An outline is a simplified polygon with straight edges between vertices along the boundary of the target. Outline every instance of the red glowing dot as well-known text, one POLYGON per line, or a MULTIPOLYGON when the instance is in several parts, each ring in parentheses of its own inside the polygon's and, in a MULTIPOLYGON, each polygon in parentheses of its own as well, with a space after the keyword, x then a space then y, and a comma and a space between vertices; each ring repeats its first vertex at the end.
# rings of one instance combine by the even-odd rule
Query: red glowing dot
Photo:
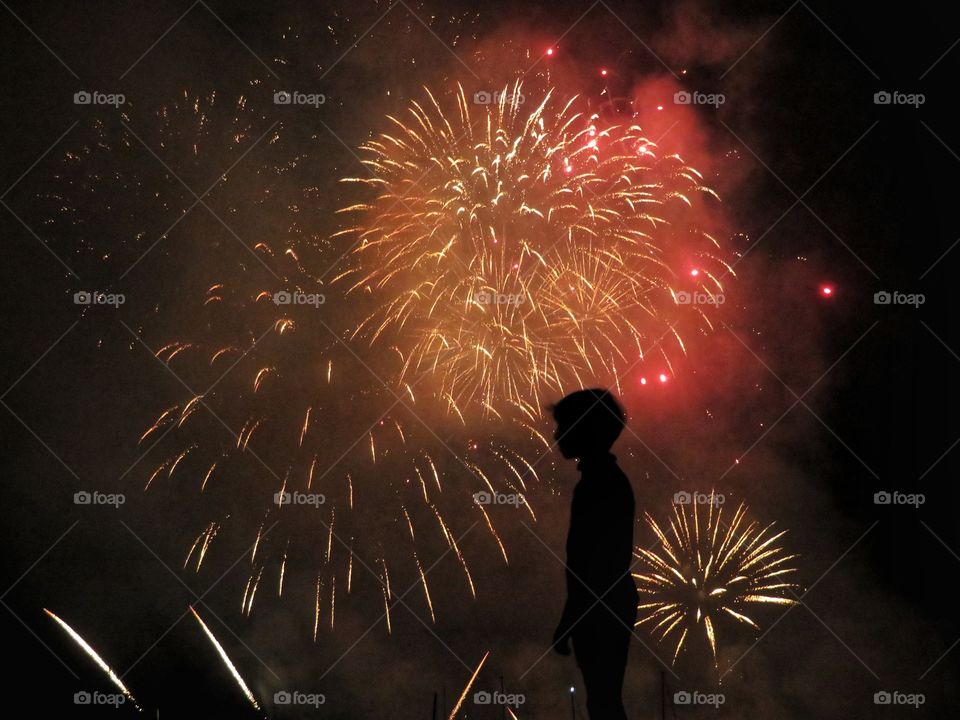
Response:
POLYGON ((608 75, 608 71, 606 68, 602 68, 600 72, 601 76, 607 77, 606 76, 608 75))
POLYGON ((565 167, 565 171, 566 173, 570 173, 573 171, 573 167, 570 165, 566 165, 565 167))
POLYGON ((551 47, 546 50, 546 55, 548 56, 552 56, 554 53, 554 48, 551 47))
POLYGON ((663 109, 663 105, 658 105, 656 109, 659 111, 662 111, 663 109))
POLYGON ((660 374, 659 375, 659 381, 662 383, 666 383, 668 378, 666 374, 662 373, 660 374))
POLYGON ((823 285, 820 289, 821 294, 825 297, 829 297, 833 296, 834 292, 834 287, 831 285, 823 285))
POLYGON ((693 277, 697 277, 699 274, 699 270, 695 268, 690 271, 690 275, 693 277))
POLYGON ((640 379, 640 383, 641 385, 645 385, 647 384, 647 380, 645 377, 641 377, 640 379))

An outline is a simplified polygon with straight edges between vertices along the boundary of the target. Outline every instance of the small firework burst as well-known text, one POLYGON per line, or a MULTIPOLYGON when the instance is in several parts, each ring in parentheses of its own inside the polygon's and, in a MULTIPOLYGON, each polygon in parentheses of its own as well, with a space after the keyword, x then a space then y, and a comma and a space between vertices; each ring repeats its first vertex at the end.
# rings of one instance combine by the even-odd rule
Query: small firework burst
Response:
POLYGON ((704 512, 698 503, 674 504, 669 529, 665 531, 649 514, 645 513, 646 522, 658 538, 659 548, 655 550, 637 548, 635 553, 644 570, 634 574, 641 596, 637 625, 648 624, 661 641, 676 642, 672 662, 675 662, 691 635, 702 630, 709 644, 716 664, 716 630, 719 619, 726 616, 759 630, 758 624, 746 614, 750 606, 761 604, 792 605, 797 601, 784 595, 799 586, 788 579, 797 570, 789 565, 798 555, 788 555, 777 543, 788 531, 773 532, 773 522, 763 527, 759 522, 747 520, 747 506, 741 503, 728 523, 725 519, 716 494, 711 492, 704 512))

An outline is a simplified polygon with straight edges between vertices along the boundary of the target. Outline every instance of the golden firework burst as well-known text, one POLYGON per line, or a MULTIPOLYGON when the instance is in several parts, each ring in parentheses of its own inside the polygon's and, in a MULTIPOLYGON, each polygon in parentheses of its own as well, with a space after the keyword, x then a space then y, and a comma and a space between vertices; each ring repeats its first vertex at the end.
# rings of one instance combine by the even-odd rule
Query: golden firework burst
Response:
POLYGON ((715 663, 717 650, 716 628, 719 618, 725 616, 759 630, 757 623, 746 613, 750 606, 767 604, 792 605, 798 601, 785 595, 799 586, 787 578, 797 571, 788 565, 798 555, 788 555, 777 543, 788 531, 773 532, 774 523, 762 526, 758 521, 747 521, 747 506, 741 503, 728 523, 719 504, 721 496, 711 492, 704 503, 674 503, 668 530, 664 530, 647 512, 644 519, 659 540, 659 549, 651 550, 637 547, 635 554, 645 570, 634 574, 641 596, 637 625, 649 625, 661 641, 675 640, 674 663, 692 632, 703 632, 710 645, 715 663))

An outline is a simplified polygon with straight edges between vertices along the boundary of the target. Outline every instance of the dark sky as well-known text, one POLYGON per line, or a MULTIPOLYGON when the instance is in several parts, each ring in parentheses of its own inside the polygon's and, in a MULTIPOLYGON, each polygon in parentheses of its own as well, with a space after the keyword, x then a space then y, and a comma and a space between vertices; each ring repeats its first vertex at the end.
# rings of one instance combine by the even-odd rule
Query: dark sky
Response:
MULTIPOLYGON (((790 532, 784 542, 799 558, 803 605, 760 611, 761 635, 733 628, 721 639, 724 704, 716 717, 946 717, 959 700, 953 684, 960 634, 952 588, 960 568, 960 535, 955 518, 959 346, 952 279, 960 263, 953 181, 960 145, 947 88, 960 60, 955 30, 936 7, 814 3, 552 3, 542 9, 523 3, 203 3, 1 3, 0 28, 4 68, 2 124, 2 297, 3 573, 4 703, 9 711, 85 716, 72 700, 76 691, 112 691, 104 676, 41 612, 50 607, 99 650, 145 707, 168 717, 242 717, 250 711, 186 609, 195 604, 272 717, 427 717, 436 691, 449 707, 486 651, 491 655, 474 688, 524 693, 521 719, 569 714, 568 686, 579 681, 571 661, 543 655, 561 608, 563 540, 574 468, 544 459, 534 529, 503 515, 509 568, 483 531, 462 538, 478 588, 472 599, 455 557, 427 541, 421 551, 438 612, 432 624, 418 587, 392 609, 392 635, 382 623, 376 547, 356 570, 356 594, 338 597, 336 629, 312 637, 313 574, 292 567, 283 599, 265 585, 250 616, 239 612, 250 563, 240 562, 254 534, 225 532, 200 573, 181 570, 187 549, 212 516, 185 479, 141 491, 163 452, 141 459, 136 439, 163 409, 183 399, 184 389, 131 333, 156 350, 172 337, 211 330, 197 303, 213 282, 257 283, 264 273, 241 242, 290 241, 312 267, 329 267, 340 254, 334 210, 357 199, 337 179, 362 172, 352 151, 425 86, 503 84, 551 45, 559 47, 555 79, 565 93, 599 94, 598 69, 611 68, 615 92, 645 102, 678 88, 725 93, 726 103, 686 115, 677 139, 722 193, 730 229, 725 246, 743 256, 717 331, 694 343, 675 380, 657 393, 624 392, 632 424, 615 449, 634 485, 638 508, 663 518, 677 490, 715 488, 790 532), (218 104, 195 153, 183 93, 251 98, 242 129, 257 138, 281 121, 282 138, 243 157, 231 144, 233 115, 218 104), (282 115, 264 98, 283 87, 325 93, 322 109, 282 115), (114 289, 130 298, 123 307, 79 311, 71 296, 93 288, 114 289), (85 89, 126 94, 129 114, 74 105, 73 94, 85 89), (75 505, 74 492, 94 488, 126 494, 121 509, 75 505), (325 694, 319 711, 273 707, 278 690, 325 694), (199 194, 228 169, 228 178, 161 240, 160 236, 194 200, 173 173, 199 194), (880 691, 925 694, 922 708, 875 706, 880 691), (922 508, 876 505, 879 491, 924 494, 922 508), (923 106, 877 105, 875 92, 923 93, 923 106), (881 291, 924 294, 921 308, 874 303, 881 291), (157 118, 161 106, 177 109, 169 126, 157 118), (159 238, 157 247, 124 273, 159 238)), ((669 691, 712 687, 703 667, 669 669, 636 641, 624 693, 632 717, 658 717, 662 673, 669 691)), ((371 412, 363 371, 327 336, 304 347, 334 354, 351 382, 323 417, 331 439, 347 434, 371 412)), ((212 496, 238 525, 255 531, 259 509, 246 503, 253 478, 238 472, 235 484, 212 496)), ((305 559, 327 552, 323 527, 293 524, 294 553, 305 559)), ((363 511, 375 516, 388 500, 372 489, 363 511)), ((247 333, 243 319, 224 315, 219 329, 247 333)), ((470 705, 464 717, 500 717, 496 710, 470 705)), ((677 707, 675 717, 706 717, 708 709, 677 707)), ((90 711, 89 717, 129 715, 128 709, 90 711)), ((437 431, 451 443, 471 441, 444 428, 437 431)), ((652 542, 648 528, 638 523, 637 543, 652 542)), ((330 310, 353 317, 360 309, 338 305, 330 310)), ((359 495, 377 478, 357 477, 359 495)), ((662 659, 670 654, 641 636, 662 659)), ((397 574, 404 590, 417 579, 397 574)))

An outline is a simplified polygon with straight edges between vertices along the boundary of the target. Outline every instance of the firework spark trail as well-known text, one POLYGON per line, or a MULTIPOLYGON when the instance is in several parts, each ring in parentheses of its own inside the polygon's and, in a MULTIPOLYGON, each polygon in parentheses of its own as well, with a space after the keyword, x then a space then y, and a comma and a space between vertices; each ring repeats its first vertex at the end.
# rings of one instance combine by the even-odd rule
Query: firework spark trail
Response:
POLYGON ((255 709, 259 711, 260 708, 253 694, 241 676, 233 663, 222 646, 191 605, 190 610, 194 617, 213 646, 246 698, 255 709))
POLYGON ((314 612, 313 641, 316 642, 320 619, 321 608, 320 595, 322 588, 322 579, 318 576, 316 583, 316 588, 314 612))
POLYGON ((448 720, 454 720, 478 675, 489 656, 490 651, 487 651, 474 671, 448 718, 448 720))
POLYGON ((745 606, 760 604, 793 605, 796 601, 783 594, 800 586, 784 578, 797 570, 786 565, 799 556, 787 554, 777 543, 787 532, 772 533, 773 523, 762 527, 757 521, 746 522, 747 507, 741 502, 728 525, 723 521, 716 494, 711 492, 705 518, 701 518, 700 503, 674 504, 668 533, 647 512, 644 517, 661 544, 659 553, 639 547, 634 552, 646 571, 634 574, 642 598, 638 606, 641 616, 636 625, 650 624, 661 641, 677 635, 673 659, 674 664, 691 633, 701 626, 717 663, 716 626, 719 618, 725 615, 759 630, 758 624, 745 613, 745 606))
POLYGON ((108 677, 110 680, 133 705, 139 712, 141 709, 127 687, 123 683, 113 670, 93 648, 68 624, 47 608, 43 608, 44 612, 58 624, 70 637, 97 665, 108 677))

